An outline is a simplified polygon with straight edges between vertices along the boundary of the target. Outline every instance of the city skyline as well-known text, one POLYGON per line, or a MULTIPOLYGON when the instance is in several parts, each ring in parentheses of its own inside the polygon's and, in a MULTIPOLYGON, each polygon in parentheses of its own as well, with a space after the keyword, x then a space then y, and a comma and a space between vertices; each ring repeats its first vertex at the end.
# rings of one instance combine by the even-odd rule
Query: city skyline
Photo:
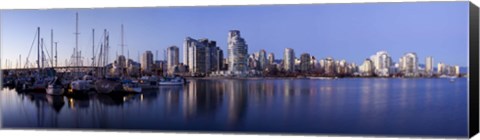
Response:
MULTIPOLYGON (((406 3, 391 5, 387 3, 370 5, 343 4, 315 5, 265 6, 238 6, 225 8, 221 7, 178 7, 138 8, 63 10, 22 10, 2 11, 2 51, 3 62, 7 57, 11 61, 17 60, 21 53, 24 62, 33 39, 36 27, 41 27, 41 35, 44 39, 46 48, 50 48, 50 29, 54 29, 54 41, 58 42, 59 54, 59 63, 62 64, 73 52, 75 36, 75 12, 79 13, 80 34, 79 45, 86 60, 91 57, 91 48, 92 44, 91 29, 96 28, 96 42, 100 41, 101 32, 105 27, 110 33, 110 39, 111 48, 109 60, 113 61, 116 54, 120 52, 120 25, 125 24, 125 49, 131 53, 130 58, 136 61, 136 54, 141 54, 147 50, 163 52, 169 46, 182 46, 185 37, 200 38, 206 38, 217 41, 218 46, 224 51, 224 55, 228 58, 227 49, 227 34, 229 30, 240 30, 248 45, 248 55, 263 49, 268 53, 274 53, 277 59, 283 59, 283 49, 288 48, 293 48, 296 54, 308 53, 318 59, 332 57, 336 60, 345 60, 359 65, 372 54, 379 51, 387 51, 395 62, 407 52, 416 52, 422 65, 427 56, 435 57, 435 64, 440 62, 463 66, 467 66, 468 40, 468 30, 457 26, 468 23, 468 19, 463 12, 469 12, 463 8, 469 3, 451 3, 439 2, 434 4, 406 3), (405 8, 401 5, 411 5, 407 8, 415 11, 416 15, 409 15, 407 10, 401 13, 394 12, 405 8), (171 19, 155 19, 150 17, 162 17, 161 14, 171 19), (274 10, 280 12, 270 14, 267 10, 274 10), (434 11, 419 15, 419 11, 434 11), (257 16, 247 17, 253 12, 257 12, 257 16), (384 10, 386 13, 379 14, 377 10, 384 10), (408 21, 399 24, 391 21, 408 21), (295 18, 290 21, 285 22, 285 18, 295 18), (318 18, 311 18, 311 15, 319 15, 318 18), (208 25, 200 21, 211 21, 208 25), (390 18, 389 13, 397 16, 390 18), (446 12, 442 10, 457 9, 446 12), (97 21, 105 18, 105 22, 97 21), (351 26, 339 27, 346 24, 351 26), (8 52, 22 52, 17 54, 8 52), (292 29, 284 29, 291 26, 292 29), (398 30, 407 30, 402 32, 398 30)), ((36 56, 33 52, 29 57, 30 62, 35 60, 36 56)), ((164 58, 164 54, 160 53, 159 59, 164 58)), ((183 52, 183 47, 179 47, 179 52, 183 52)), ((181 53, 180 62, 184 61, 181 53)))

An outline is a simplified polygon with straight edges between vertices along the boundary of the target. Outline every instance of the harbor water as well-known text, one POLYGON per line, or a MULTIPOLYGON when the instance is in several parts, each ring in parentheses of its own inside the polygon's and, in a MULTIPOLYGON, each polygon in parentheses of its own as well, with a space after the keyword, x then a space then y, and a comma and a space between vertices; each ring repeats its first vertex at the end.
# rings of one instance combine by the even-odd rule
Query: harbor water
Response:
POLYGON ((74 129, 97 129, 159 131, 233 132, 320 134, 329 134, 413 136, 442 136, 463 137, 467 136, 467 108, 468 90, 466 78, 458 78, 454 81, 444 78, 352 78, 330 79, 285 79, 275 78, 273 79, 192 79, 186 86, 162 86, 157 90, 145 90, 140 94, 134 94, 115 96, 91 93, 87 96, 51 96, 44 93, 18 93, 13 89, 2 88, 0 96, 2 127, 17 129, 21 128, 74 129))

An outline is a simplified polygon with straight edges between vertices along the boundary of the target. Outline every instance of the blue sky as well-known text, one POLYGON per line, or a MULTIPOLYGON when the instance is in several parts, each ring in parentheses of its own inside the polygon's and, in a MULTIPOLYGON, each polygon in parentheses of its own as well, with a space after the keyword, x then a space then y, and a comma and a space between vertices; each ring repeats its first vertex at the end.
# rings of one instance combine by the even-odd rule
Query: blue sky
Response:
MULTIPOLYGON (((50 46, 50 29, 54 29, 54 41, 58 41, 59 63, 63 64, 72 53, 75 45, 75 13, 79 12, 79 45, 84 56, 91 57, 92 35, 92 27, 96 30, 95 38, 97 47, 103 29, 109 29, 111 49, 110 55, 112 60, 117 52, 120 53, 120 27, 123 23, 125 27, 125 50, 129 50, 131 59, 137 60, 137 54, 149 50, 154 51, 159 50, 159 58, 163 58, 163 50, 172 45, 179 46, 182 57, 183 41, 187 36, 195 38, 208 38, 217 42, 227 57, 227 31, 234 29, 239 30, 249 46, 249 54, 264 49, 269 53, 274 52, 277 59, 283 58, 284 47, 294 48, 297 58, 302 53, 307 52, 318 58, 324 58, 330 56, 336 59, 342 59, 359 64, 366 58, 378 51, 384 50, 390 54, 395 62, 406 52, 417 52, 421 64, 425 62, 425 56, 434 56, 435 63, 442 62, 454 65, 467 66, 468 54, 468 2, 422 2, 420 3, 384 3, 350 4, 283 5, 263 6, 185 7, 133 8, 93 9, 21 10, 7 10, 1 11, 2 53, 2 57, 15 61, 21 53, 24 62, 30 48, 37 27, 41 27, 41 35, 44 39, 48 50, 50 46)), ((36 57, 35 47, 30 56, 30 61, 34 61, 36 57)))

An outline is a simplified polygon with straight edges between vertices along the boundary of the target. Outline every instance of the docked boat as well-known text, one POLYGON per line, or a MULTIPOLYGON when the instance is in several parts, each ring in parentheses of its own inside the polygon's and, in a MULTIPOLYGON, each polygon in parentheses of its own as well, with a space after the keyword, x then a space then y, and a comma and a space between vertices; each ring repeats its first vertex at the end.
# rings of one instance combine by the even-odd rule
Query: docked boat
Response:
POLYGON ((122 92, 123 91, 123 87, 121 83, 118 78, 104 78, 106 79, 102 79, 96 80, 96 81, 94 86, 97 92, 100 93, 106 94, 110 94, 118 92, 122 92))
POLYGON ((47 94, 52 95, 61 95, 63 94, 65 90, 63 85, 61 81, 57 78, 56 77, 53 81, 48 84, 48 86, 46 90, 47 94))
POLYGON ((123 80, 122 83, 122 85, 124 92, 129 93, 140 93, 142 92, 142 88, 137 84, 139 83, 135 83, 130 80, 123 80))
POLYGON ((154 89, 158 89, 159 87, 158 88, 159 82, 157 81, 159 81, 157 77, 153 77, 143 76, 145 77, 141 77, 138 81, 139 82, 137 82, 140 87, 144 90, 154 89))
POLYGON ((187 80, 185 78, 181 77, 176 77, 170 78, 166 77, 162 79, 161 79, 159 83, 159 86, 184 86, 182 85, 187 84, 187 80))
POLYGON ((88 93, 86 92, 91 91, 95 90, 94 84, 92 76, 88 75, 85 75, 83 78, 83 79, 76 80, 71 82, 69 86, 69 93, 88 93))

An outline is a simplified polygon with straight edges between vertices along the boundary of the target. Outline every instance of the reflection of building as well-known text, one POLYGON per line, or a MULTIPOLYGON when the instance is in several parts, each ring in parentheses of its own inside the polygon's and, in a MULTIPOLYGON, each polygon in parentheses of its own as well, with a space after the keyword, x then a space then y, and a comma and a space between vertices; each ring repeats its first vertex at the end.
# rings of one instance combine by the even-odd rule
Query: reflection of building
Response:
POLYGON ((201 115, 212 115, 219 108, 222 103, 224 90, 223 84, 219 81, 212 81, 212 83, 208 83, 203 81, 201 82, 194 80, 189 83, 187 88, 184 88, 184 91, 182 95, 183 110, 183 114, 185 118, 189 119, 190 118, 194 118, 201 115))
POLYGON ((400 69, 402 73, 406 76, 417 76, 418 65, 418 61, 416 53, 407 53, 401 58, 400 59, 400 69))
POLYGON ((151 51, 147 51, 142 55, 141 62, 141 70, 145 73, 151 73, 153 65, 153 53, 151 51))
POLYGON ((284 63, 283 61, 284 69, 285 71, 289 71, 291 72, 295 70, 294 67, 295 69, 295 54, 293 49, 291 48, 285 48, 284 55, 284 63))
POLYGON ((168 74, 172 75, 174 71, 174 67, 177 66, 178 66, 179 62, 179 48, 176 46, 172 46, 167 48, 167 66, 168 74))
POLYGON ((231 72, 236 73, 240 72, 241 73, 247 71, 248 48, 248 46, 245 41, 240 35, 240 31, 236 30, 231 30, 228 34, 228 63, 229 67, 228 71, 231 72))

